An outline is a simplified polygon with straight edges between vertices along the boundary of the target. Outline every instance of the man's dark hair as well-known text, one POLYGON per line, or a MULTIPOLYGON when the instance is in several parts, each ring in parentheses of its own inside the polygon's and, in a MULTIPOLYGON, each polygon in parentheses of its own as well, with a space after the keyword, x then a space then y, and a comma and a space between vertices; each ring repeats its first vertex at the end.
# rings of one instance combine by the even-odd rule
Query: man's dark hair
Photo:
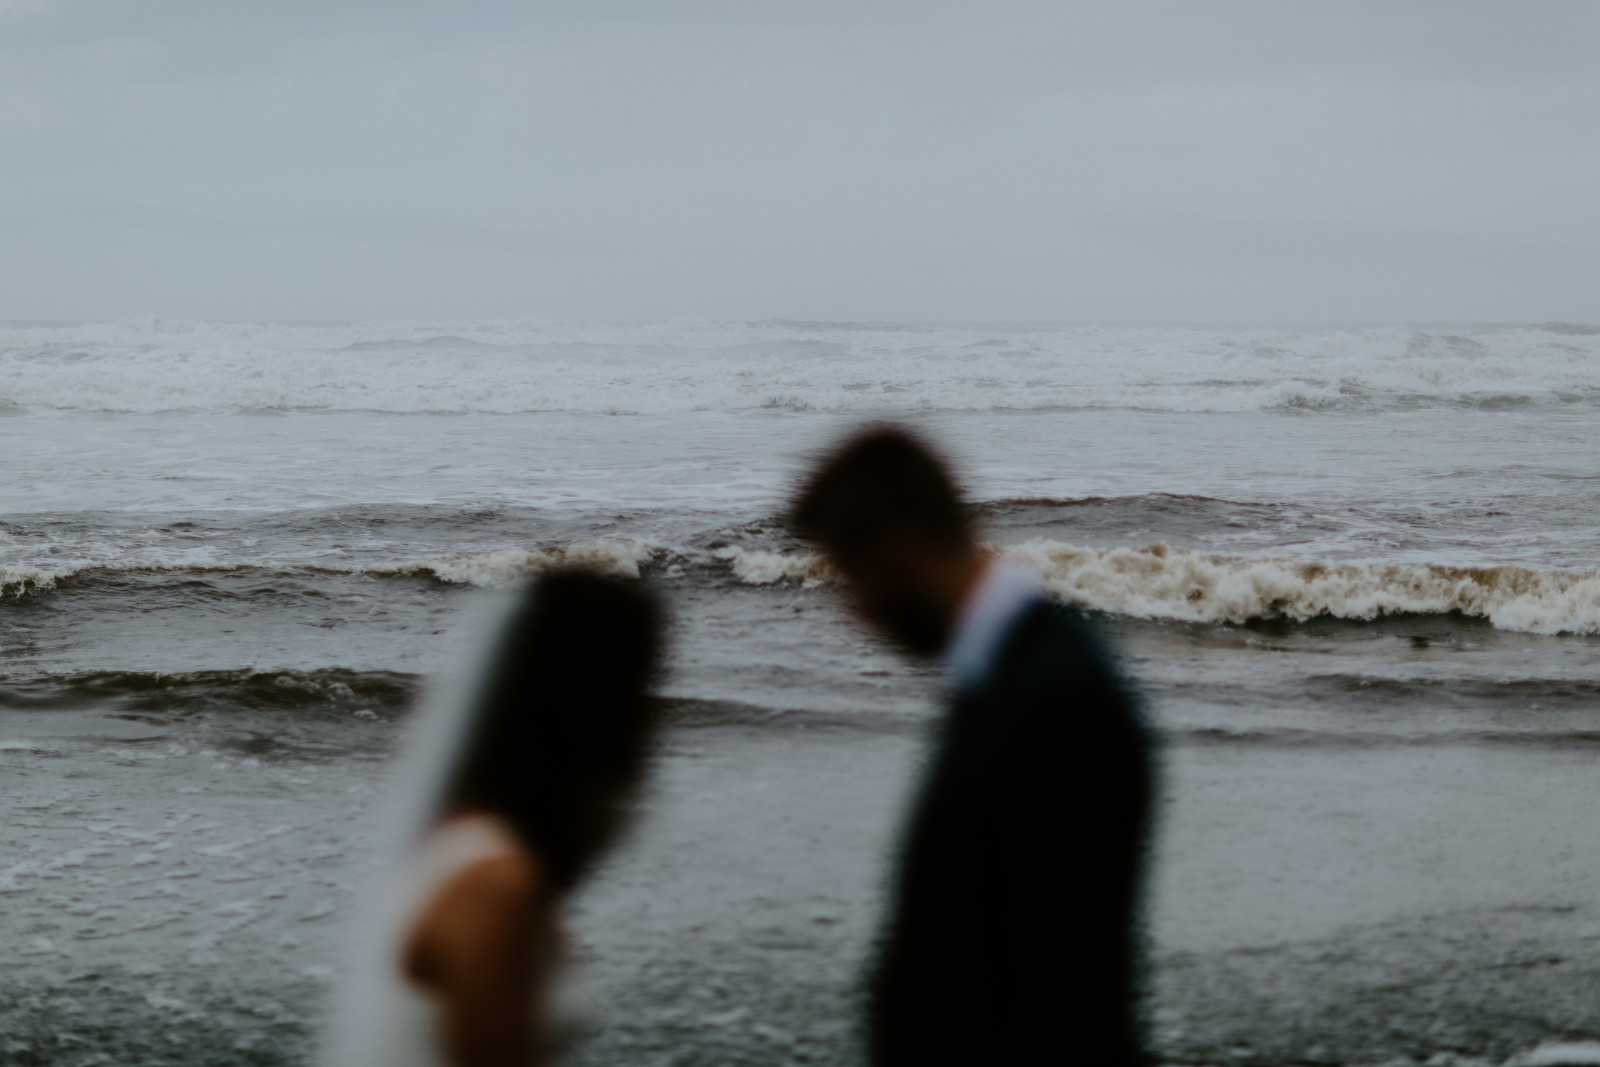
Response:
POLYGON ((910 532, 941 545, 962 545, 971 540, 970 524, 956 484, 946 465, 923 441, 905 429, 890 424, 866 428, 846 441, 822 463, 798 494, 789 514, 790 525, 798 535, 832 552, 845 555, 870 548, 887 533, 910 532))
POLYGON ((618 831, 645 765, 656 726, 657 708, 647 693, 660 651, 660 611, 654 597, 633 584, 578 569, 548 573, 530 589, 503 634, 491 677, 483 689, 475 733, 448 794, 454 804, 481 807, 504 816, 538 858, 558 892, 571 888, 618 831))

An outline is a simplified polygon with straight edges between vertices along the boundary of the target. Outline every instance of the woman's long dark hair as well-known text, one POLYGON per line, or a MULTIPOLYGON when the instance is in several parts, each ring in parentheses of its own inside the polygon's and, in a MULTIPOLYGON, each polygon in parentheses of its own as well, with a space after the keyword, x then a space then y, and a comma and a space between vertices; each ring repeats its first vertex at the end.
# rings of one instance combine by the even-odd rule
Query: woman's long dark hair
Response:
POLYGON ((558 893, 572 887, 619 830, 645 766, 658 716, 647 691, 660 655, 661 614, 655 598, 638 586, 578 569, 547 573, 527 593, 504 632, 461 767, 448 790, 451 806, 487 809, 505 817, 537 856, 558 893))

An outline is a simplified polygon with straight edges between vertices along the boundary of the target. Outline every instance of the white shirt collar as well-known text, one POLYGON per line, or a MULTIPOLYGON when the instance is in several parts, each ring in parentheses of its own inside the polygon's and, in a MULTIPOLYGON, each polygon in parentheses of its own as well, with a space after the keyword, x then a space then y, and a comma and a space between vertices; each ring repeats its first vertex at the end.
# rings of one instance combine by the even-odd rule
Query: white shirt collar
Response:
POLYGON ((1039 580, 1030 573, 990 562, 969 594, 959 613, 942 657, 948 675, 959 689, 978 690, 986 683, 1002 644, 1012 626, 1030 605, 1045 596, 1039 580))

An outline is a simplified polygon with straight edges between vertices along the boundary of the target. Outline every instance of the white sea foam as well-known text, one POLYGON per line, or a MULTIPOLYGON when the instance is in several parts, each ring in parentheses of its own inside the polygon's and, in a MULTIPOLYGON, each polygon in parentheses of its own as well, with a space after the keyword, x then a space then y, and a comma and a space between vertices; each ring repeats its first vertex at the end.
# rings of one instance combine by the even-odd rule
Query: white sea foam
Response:
POLYGON ((560 566, 581 566, 627 579, 640 577, 640 568, 661 550, 659 546, 643 540, 619 539, 615 540, 581 540, 563 544, 372 563, 258 559, 217 562, 196 562, 189 560, 107 560, 83 559, 42 565, 0 566, 0 595, 18 596, 55 589, 59 583, 78 577, 147 573, 222 573, 258 570, 297 571, 325 574, 389 576, 428 574, 447 582, 491 588, 513 585, 560 566))
POLYGON ((830 580, 833 575, 822 556, 814 554, 798 555, 772 552, 745 550, 735 546, 716 551, 716 557, 726 561, 737 578, 745 583, 761 585, 795 581, 810 586, 830 580))
POLYGON ((1600 1042, 1590 1041, 1562 1042, 1550 1041, 1542 1043, 1533 1049, 1514 1056, 1506 1062, 1506 1067, 1587 1067, 1591 1065, 1600 1065, 1600 1042))
POLYGON ((1056 595, 1083 606, 1132 616, 1206 622, 1237 622, 1272 616, 1304 620, 1320 615, 1364 621, 1388 614, 1458 612, 1487 619, 1501 629, 1543 634, 1600 632, 1600 571, 1539 570, 1522 566, 1455 567, 1399 563, 1335 563, 1285 558, 1251 558, 1211 555, 1157 545, 1141 548, 1094 549, 1041 540, 1006 548, 1004 557, 1040 572, 1056 595))
POLYGON ((86 574, 141 573, 187 571, 199 573, 232 571, 246 569, 253 564, 243 562, 216 564, 152 560, 110 560, 78 559, 55 561, 48 565, 16 565, 0 566, 0 596, 19 596, 55 589, 59 583, 86 574))
MULTIPOLYGON (((1054 594, 1084 608, 1143 618, 1232 623, 1275 617, 1304 620, 1319 616, 1368 621, 1383 615, 1460 613, 1486 619, 1500 629, 1531 633, 1600 633, 1600 571, 1544 570, 1521 566, 1456 567, 1405 563, 1351 563, 1285 558, 1254 558, 1206 554, 1160 545, 1136 548, 1092 548, 1045 540, 1036 540, 998 550, 1007 562, 1039 573, 1054 594)), ((735 549, 723 551, 738 579, 755 584, 825 581, 828 573, 817 555, 748 553, 735 549)))
POLYGON ((667 414, 762 409, 839 412, 1112 408, 1207 412, 1305 408, 1600 401, 1600 332, 1575 327, 1234 329, 1163 327, 1002 328, 681 321, 654 325, 591 324, 397 323, 303 326, 136 322, 59 327, 0 327, 0 409, 135 412, 276 410, 483 413, 546 411, 667 414))
MULTIPOLYGON (((1035 571, 1064 600, 1090 609, 1142 618, 1234 623, 1276 617, 1304 620, 1320 616, 1367 621, 1384 615, 1458 613, 1484 618, 1500 629, 1531 633, 1600 633, 1600 570, 1542 569, 1520 565, 1465 566, 1216 555, 1158 544, 1141 547, 1098 548, 1035 539, 996 550, 1008 563, 1035 571)), ((0 594, 16 596, 53 589, 72 577, 146 573, 220 573, 257 570, 372 576, 430 575, 446 582, 491 588, 514 584, 559 566, 578 565, 623 577, 638 578, 642 566, 663 554, 694 555, 643 539, 586 539, 562 544, 387 561, 349 562, 256 559, 207 563, 179 560, 78 560, 42 566, 0 567, 0 594)), ((756 585, 789 584, 812 586, 834 580, 822 556, 727 547, 714 552, 740 582, 756 585)))
POLYGON ((641 565, 649 561, 659 550, 653 543, 636 540, 583 540, 556 546, 510 549, 474 554, 463 554, 361 568, 363 573, 380 574, 428 573, 444 581, 490 588, 508 586, 561 566, 579 566, 626 578, 639 578, 641 565))

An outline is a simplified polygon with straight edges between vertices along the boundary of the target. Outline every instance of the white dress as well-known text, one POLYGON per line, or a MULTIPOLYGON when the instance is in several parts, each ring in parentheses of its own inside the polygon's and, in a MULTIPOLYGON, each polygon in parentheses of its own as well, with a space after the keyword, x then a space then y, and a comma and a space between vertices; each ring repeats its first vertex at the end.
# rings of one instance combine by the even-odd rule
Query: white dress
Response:
MULTIPOLYGON (((344 1067, 441 1067, 444 1063, 439 1002, 403 975, 401 961, 409 935, 421 914, 441 890, 466 868, 483 860, 522 851, 510 828, 499 818, 482 813, 451 818, 426 835, 403 865, 384 904, 377 951, 358 962, 364 973, 354 977, 359 987, 370 990, 371 1002, 361 1011, 365 1021, 359 1032, 341 1036, 337 1062, 344 1067)), ((583 1016, 569 977, 558 973, 549 990, 549 1002, 533 1006, 544 1020, 547 1037, 546 1063, 556 1063, 582 1027, 583 1016)))

